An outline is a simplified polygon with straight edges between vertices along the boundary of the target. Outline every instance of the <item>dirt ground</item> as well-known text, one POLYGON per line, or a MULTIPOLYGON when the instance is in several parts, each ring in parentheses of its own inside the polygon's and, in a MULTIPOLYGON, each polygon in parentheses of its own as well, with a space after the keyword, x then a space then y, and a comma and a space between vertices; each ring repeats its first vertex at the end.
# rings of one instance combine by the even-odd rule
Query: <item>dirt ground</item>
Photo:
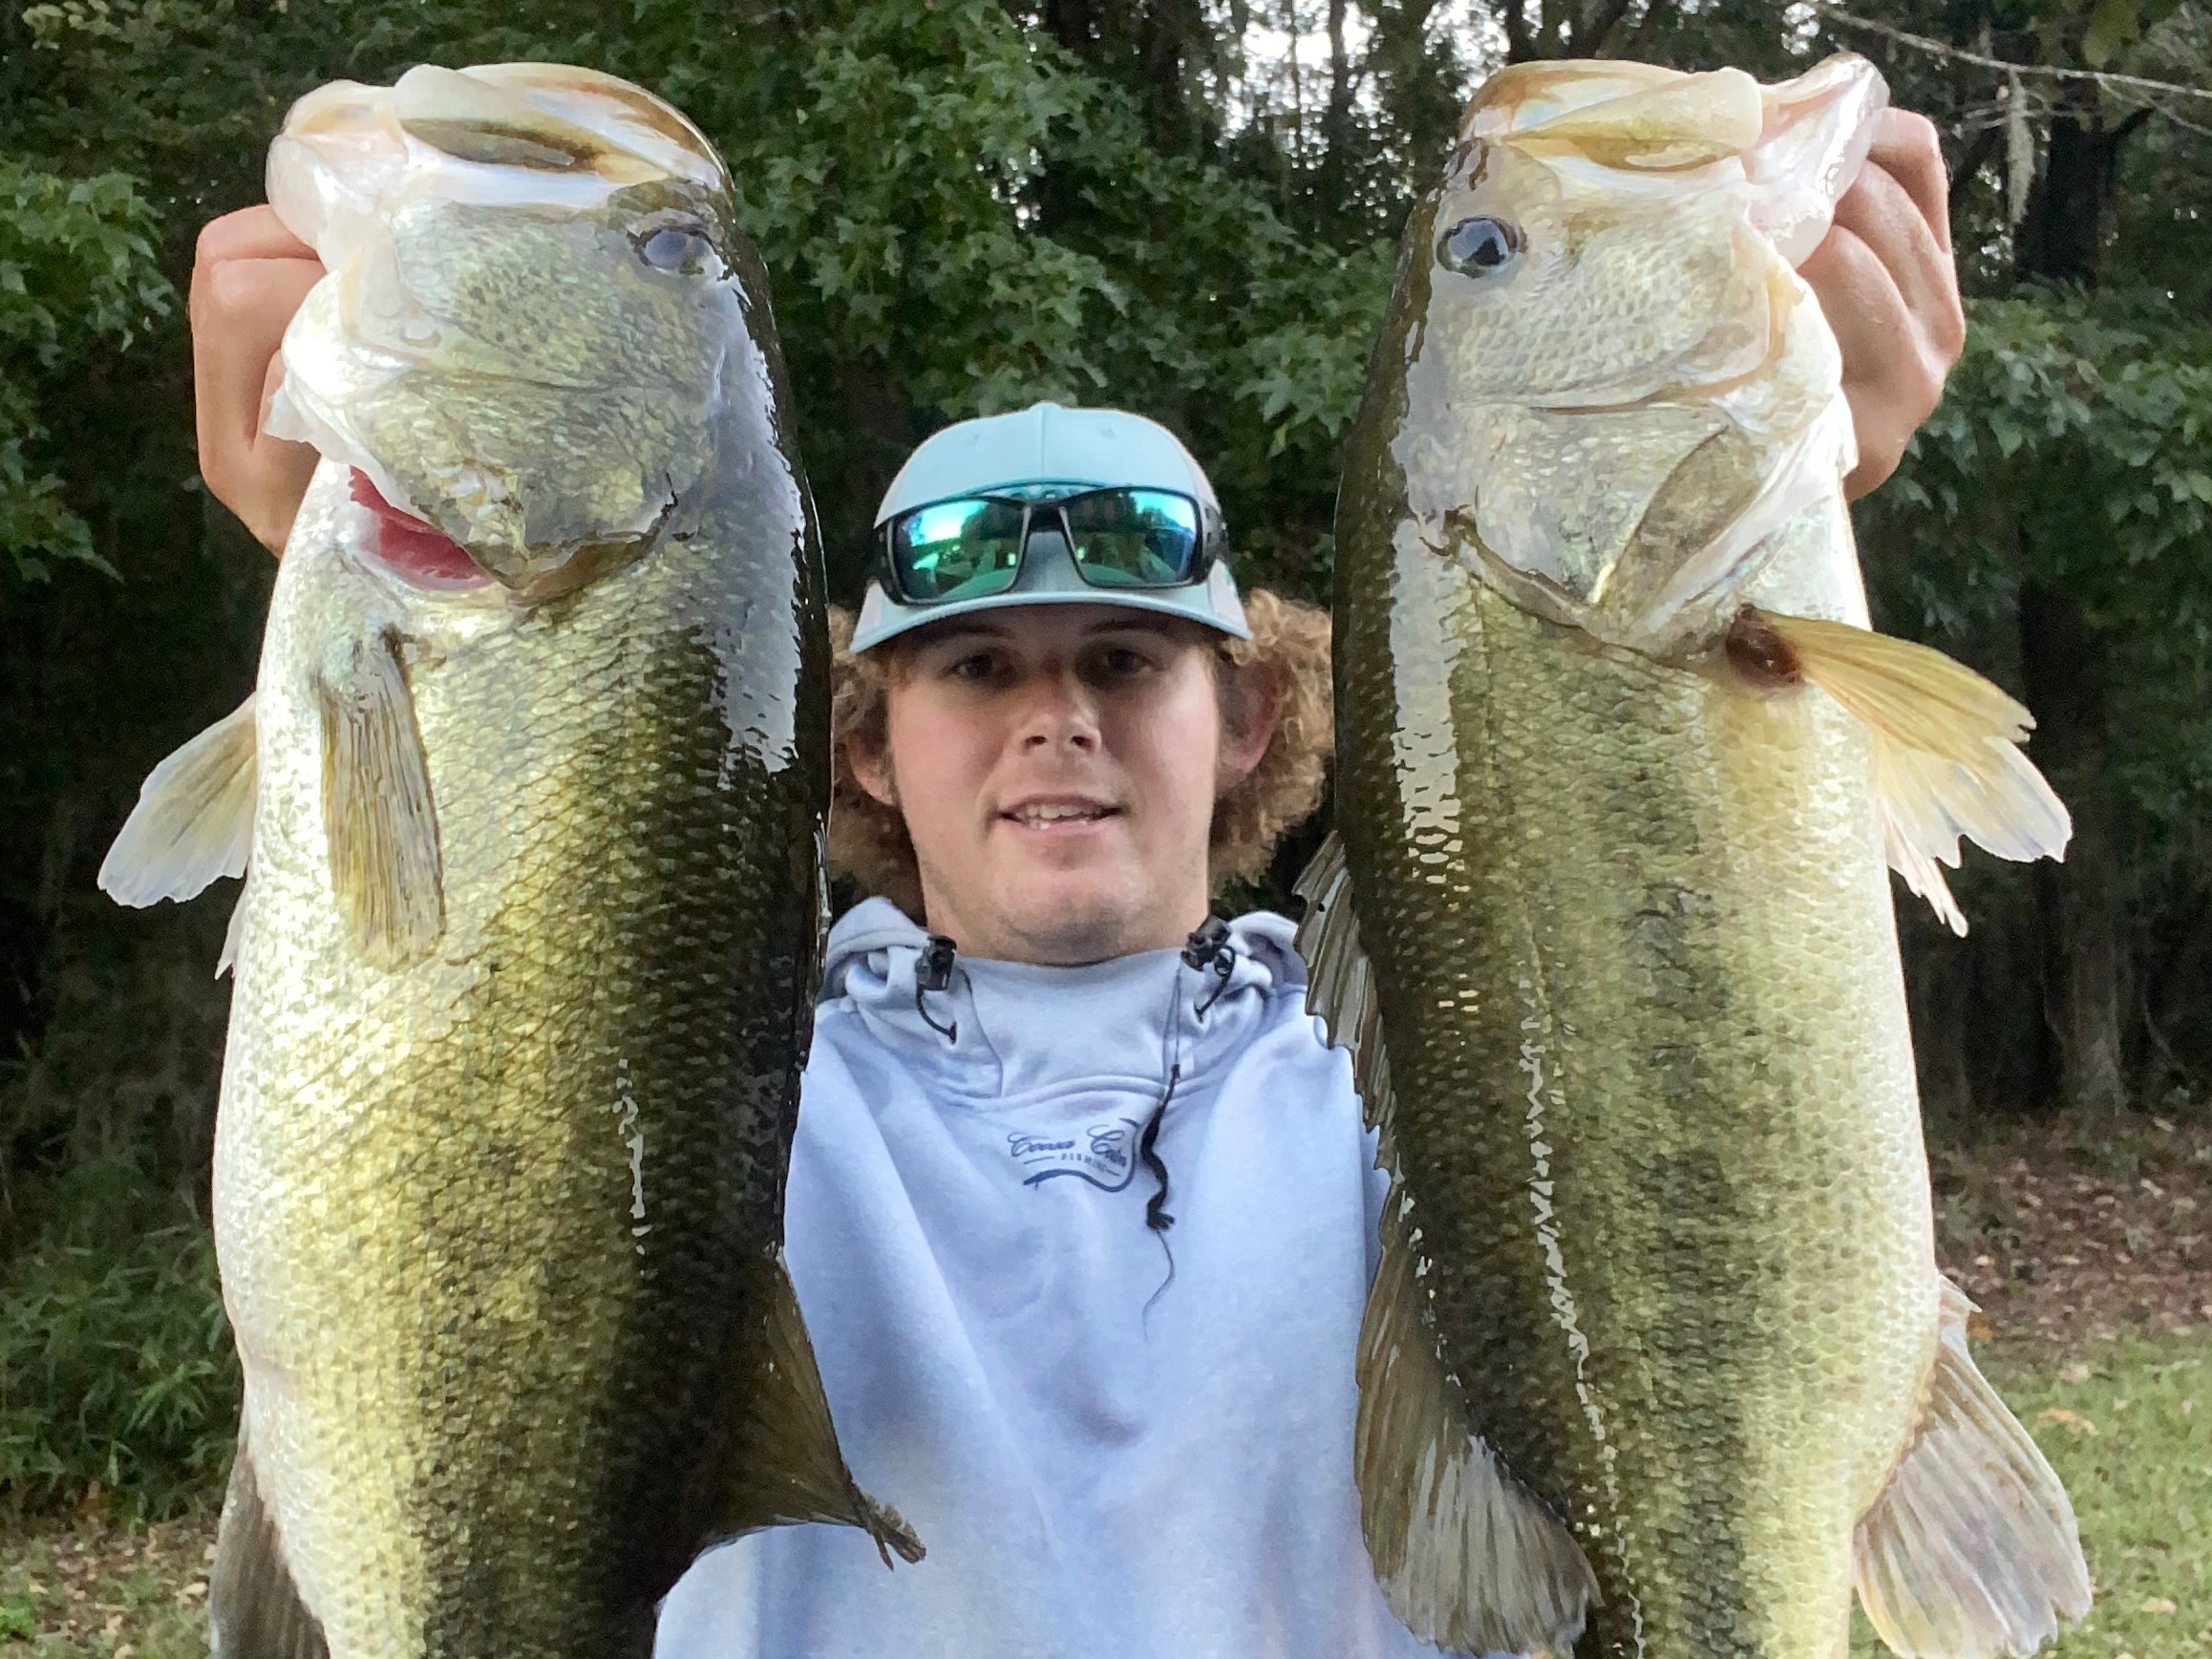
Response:
POLYGON ((1931 1151, 1936 1201, 1938 1251, 1944 1266, 1983 1309, 1977 1332, 2008 1341, 2029 1338, 2062 1354, 2129 1334, 2157 1335, 2212 1324, 2212 1128, 2159 1117, 2092 1121, 2074 1118, 2012 1126, 1963 1149, 1931 1151))
POLYGON ((28 1648, 35 1659, 64 1654, 98 1659, 192 1659, 206 1652, 204 1610, 208 1569, 214 1554, 215 1517, 212 1510, 146 1527, 132 1527, 105 1515, 96 1494, 74 1521, 59 1521, 6 1538, 0 1549, 0 1654, 28 1648))

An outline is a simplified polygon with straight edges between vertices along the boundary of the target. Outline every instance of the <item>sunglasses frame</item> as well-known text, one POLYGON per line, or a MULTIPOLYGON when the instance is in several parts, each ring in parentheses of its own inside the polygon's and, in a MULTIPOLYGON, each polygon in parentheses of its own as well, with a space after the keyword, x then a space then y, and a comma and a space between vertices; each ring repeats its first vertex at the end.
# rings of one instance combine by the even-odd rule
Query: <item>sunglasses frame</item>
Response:
POLYGON ((1011 590, 1020 578, 1037 509, 1050 508, 1057 515, 1060 534, 1080 581, 1102 593, 1159 592, 1202 585, 1222 554, 1226 528, 1218 510, 1186 491, 1149 485, 1107 485, 1076 490, 1062 496, 1036 498, 980 491, 963 492, 909 507, 884 521, 877 533, 876 576, 887 594, 904 606, 920 608, 963 602, 952 595, 922 599, 907 592, 891 542, 896 527, 920 514, 949 503, 971 500, 1022 507, 1023 513, 1015 563, 1006 589, 970 598, 997 598, 1011 590), (1174 497, 1192 504, 1199 521, 1199 544, 1189 575, 1172 583, 1101 583, 1093 580, 1075 550, 1075 540, 1064 509, 1070 503, 1096 496, 1138 491, 1174 497))

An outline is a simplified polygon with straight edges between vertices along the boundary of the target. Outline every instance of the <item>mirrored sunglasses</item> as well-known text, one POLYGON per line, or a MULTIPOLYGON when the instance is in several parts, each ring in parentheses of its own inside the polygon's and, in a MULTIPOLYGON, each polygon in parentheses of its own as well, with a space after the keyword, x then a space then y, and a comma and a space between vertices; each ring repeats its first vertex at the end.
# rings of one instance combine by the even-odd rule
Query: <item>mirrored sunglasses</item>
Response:
POLYGON ((1058 524, 1081 580, 1095 588, 1130 590, 1182 586, 1202 578, 1210 561, 1205 515, 1196 499, 1177 492, 1119 485, 1043 500, 989 493, 959 497, 907 510, 884 524, 883 551, 886 586, 903 605, 930 605, 994 596, 1013 587, 1033 523, 1058 524))

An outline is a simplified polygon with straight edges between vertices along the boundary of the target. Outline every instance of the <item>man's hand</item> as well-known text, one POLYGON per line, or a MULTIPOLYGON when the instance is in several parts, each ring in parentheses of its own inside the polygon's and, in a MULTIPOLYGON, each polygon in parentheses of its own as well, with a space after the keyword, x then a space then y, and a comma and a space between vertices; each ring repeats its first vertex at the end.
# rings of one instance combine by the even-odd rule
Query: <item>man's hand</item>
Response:
POLYGON ((308 291, 325 271, 312 249, 287 231, 270 207, 258 204, 208 223, 199 237, 190 293, 200 472, 211 492, 266 545, 280 554, 317 460, 309 445, 268 436, 263 430, 267 405, 284 372, 278 351, 285 330, 308 291))
POLYGON ((1912 434, 1933 410, 1965 343, 1965 324, 1948 228, 1946 174, 1934 126, 1923 117, 1894 108, 1885 110, 1863 169, 1839 204, 1831 231, 1799 269, 1819 299, 1841 349, 1843 391, 1854 415, 1860 461, 1844 482, 1853 499, 1874 489, 1894 471, 1912 434))

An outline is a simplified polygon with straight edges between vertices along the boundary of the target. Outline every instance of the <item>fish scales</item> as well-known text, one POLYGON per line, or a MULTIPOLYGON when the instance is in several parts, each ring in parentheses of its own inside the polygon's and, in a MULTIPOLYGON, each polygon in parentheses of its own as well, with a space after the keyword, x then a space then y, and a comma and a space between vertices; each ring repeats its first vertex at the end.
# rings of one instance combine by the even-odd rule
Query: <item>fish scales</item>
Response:
MULTIPOLYGON (((226 1063, 216 1171, 223 1264, 242 1346, 288 1385, 284 1437, 312 1480, 279 1507, 295 1572, 338 1652, 486 1652, 494 1631, 516 1652, 612 1651, 620 1585, 668 1579, 713 1518, 666 1515, 668 1471, 690 1467, 698 1436, 727 1414, 735 1311, 759 1292, 757 1257, 780 1236, 780 1185, 816 967, 813 803, 823 735, 811 725, 776 771, 732 746, 716 706, 721 667, 687 619, 763 608, 730 579, 747 560, 641 564, 413 679, 447 866, 447 931, 432 971, 388 976, 360 964, 327 890, 310 698, 268 696, 309 670, 321 648, 313 550, 293 544, 277 609, 308 626, 272 629, 262 705, 265 766, 252 904, 240 945, 238 1022, 226 1063), (511 1530, 493 1556, 466 1529, 488 1514, 511 1530), (598 1492, 558 1490, 587 1470, 598 1492), (541 689, 519 718, 517 690, 541 689)), ((780 618, 796 653, 798 592, 785 592, 780 618)))
POLYGON ((1788 261, 1809 252, 1864 148, 1881 84, 1862 61, 1840 57, 1781 87, 1612 62, 1508 68, 1478 96, 1443 181, 1416 205, 1347 456, 1337 512, 1338 838, 1304 883, 1316 1006, 1348 1045, 1393 1183, 1361 1345, 1356 1464, 1366 1535, 1388 1599, 1417 1633, 1456 1649, 1573 1651, 1583 1659, 1842 1659, 1855 1588, 1885 1641, 1918 1659, 2023 1654, 2087 1606, 2088 1581, 2064 1490, 1966 1355, 1964 1299, 1940 1277, 1886 859, 1943 910, 1960 832, 2021 857, 2064 846, 2065 813, 2016 750, 2026 712, 1946 659, 1870 634, 1840 485, 1851 449, 1834 340, 1788 261))
POLYGON ((1871 802, 1826 814, 1812 808, 1867 747, 1838 710, 1752 701, 1699 676, 1599 648, 1515 608, 1423 546, 1394 557, 1339 641, 1346 740, 1340 812, 1390 1037, 1400 1166, 1441 1176, 1408 1180, 1450 1363, 1499 1454, 1574 1523, 1627 1593, 1600 1603, 1583 1652, 1818 1654, 1849 1608, 1849 1530, 1885 1480, 1936 1343, 1928 1194, 1904 1024, 1835 1016, 1890 1001, 1897 957, 1871 802), (1392 741, 1403 705, 1415 700, 1443 712, 1452 747, 1421 756, 1392 741), (1411 630, 1451 640, 1443 652, 1403 640, 1411 630), (1797 817, 1817 817, 1830 834, 1797 835, 1797 817))
POLYGON ((329 86, 297 104, 271 154, 271 200, 332 266, 292 322, 272 426, 324 452, 280 566, 254 698, 156 770, 101 878, 126 903, 184 896, 251 859, 227 950, 238 973, 215 1141, 214 1222, 223 1291, 245 1377, 240 1445, 210 1581, 212 1636, 220 1659, 603 1659, 649 1651, 654 1606, 704 1543, 757 1526, 810 1520, 853 1523, 911 1562, 921 1544, 845 1471, 780 1251, 783 1186, 819 976, 828 761, 826 634, 818 542, 758 261, 734 229, 723 163, 680 116, 633 86, 561 65, 413 70, 393 89, 329 86))

